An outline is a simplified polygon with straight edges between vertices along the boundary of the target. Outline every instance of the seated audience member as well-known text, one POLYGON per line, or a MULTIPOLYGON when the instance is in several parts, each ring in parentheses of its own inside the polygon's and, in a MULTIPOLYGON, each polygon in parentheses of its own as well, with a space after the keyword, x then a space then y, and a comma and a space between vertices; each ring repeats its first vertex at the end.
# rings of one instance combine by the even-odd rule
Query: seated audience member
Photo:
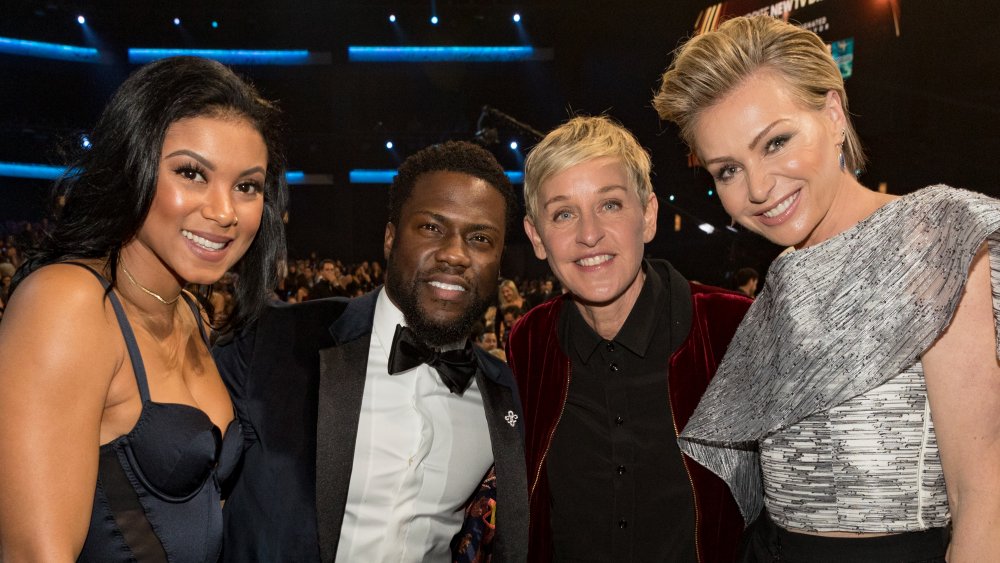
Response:
POLYGON ((757 271, 752 268, 746 267, 737 271, 734 280, 738 291, 751 298, 755 297, 758 285, 759 275, 757 271))
POLYGON ((339 282, 340 274, 339 270, 333 260, 325 259, 320 262, 318 271, 319 279, 314 284, 310 291, 309 299, 318 299, 331 297, 340 295, 344 295, 339 282))

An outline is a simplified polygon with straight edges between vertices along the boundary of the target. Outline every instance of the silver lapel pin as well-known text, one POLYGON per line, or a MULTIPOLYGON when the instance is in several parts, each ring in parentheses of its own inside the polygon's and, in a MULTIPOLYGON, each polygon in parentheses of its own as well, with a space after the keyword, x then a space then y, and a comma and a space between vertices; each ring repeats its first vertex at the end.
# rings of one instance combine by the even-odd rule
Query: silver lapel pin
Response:
POLYGON ((505 421, 511 426, 514 427, 518 419, 518 415, 511 410, 510 409, 505 417, 505 421))

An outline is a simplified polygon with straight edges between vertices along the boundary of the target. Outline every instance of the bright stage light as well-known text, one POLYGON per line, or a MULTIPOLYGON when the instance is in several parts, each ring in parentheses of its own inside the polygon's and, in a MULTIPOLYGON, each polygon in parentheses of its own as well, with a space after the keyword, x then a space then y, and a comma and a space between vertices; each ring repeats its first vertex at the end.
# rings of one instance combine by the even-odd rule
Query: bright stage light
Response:
POLYGON ((394 145, 392 141, 387 141, 385 144, 386 149, 388 149, 390 150, 394 148, 394 145))
POLYGON ((389 20, 390 22, 395 23, 397 19, 394 13, 389 15, 389 20))
POLYGON ((205 49, 164 49, 128 48, 128 62, 135 64, 142 64, 163 58, 182 55, 195 56, 212 59, 226 64, 259 65, 300 65, 307 64, 310 59, 310 53, 306 50, 290 50, 286 51, 272 50, 227 50, 205 49))
POLYGON ((413 62, 417 63, 436 62, 490 62, 532 60, 539 55, 532 46, 360 46, 350 45, 348 49, 348 61, 353 62, 413 62))
POLYGON ((213 20, 211 23, 211 27, 214 28, 218 28, 219 26, 219 25, 218 21, 213 20))
POLYGON ((90 149, 92 146, 92 144, 88 136, 84 134, 85 135, 81 135, 81 146, 86 149, 90 149))
MULTIPOLYGON (((353 169, 349 171, 349 182, 355 184, 391 184, 394 178, 397 174, 397 170, 393 169, 353 169)), ((519 184, 523 183, 524 175, 522 171, 516 170, 507 170, 505 173, 512 184, 519 184)))
POLYGON ((175 17, 172 21, 175 26, 179 26, 181 23, 181 22, 180 18, 175 17))
POLYGON ((58 178, 66 172, 66 168, 63 167, 37 164, 0 162, 0 177, 10 177, 49 180, 53 180, 58 178))
POLYGON ((432 16, 430 20, 431 24, 436 25, 438 24, 439 20, 439 18, 435 15, 436 16, 432 16))
POLYGON ((84 16, 83 15, 79 15, 77 18, 77 22, 82 25, 86 23, 86 20, 84 16))
POLYGON ((511 141, 509 145, 512 150, 517 150, 518 148, 518 143, 515 141, 511 141))
POLYGON ((47 58, 81 62, 97 63, 101 60, 100 53, 94 48, 47 43, 10 38, 0 37, 0 53, 47 58))
POLYGON ((715 228, 711 224, 707 223, 702 223, 698 225, 699 229, 708 234, 712 234, 714 232, 715 228))
POLYGON ((515 13, 512 18, 515 23, 519 23, 521 20, 521 16, 519 13, 515 13))

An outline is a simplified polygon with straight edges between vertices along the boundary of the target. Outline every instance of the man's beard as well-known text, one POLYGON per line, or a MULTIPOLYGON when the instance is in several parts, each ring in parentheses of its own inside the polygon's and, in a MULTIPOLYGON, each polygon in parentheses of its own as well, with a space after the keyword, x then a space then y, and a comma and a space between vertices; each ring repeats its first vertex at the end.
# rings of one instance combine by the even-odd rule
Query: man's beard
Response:
POLYGON ((471 293, 471 302, 458 318, 448 323, 441 323, 433 321, 420 305, 417 294, 420 284, 427 282, 413 280, 407 281, 400 278, 399 268, 394 268, 392 252, 390 254, 385 273, 386 278, 385 287, 402 313, 407 324, 423 342, 431 346, 438 347, 449 344, 464 342, 470 335, 473 327, 480 319, 495 299, 495 295, 481 295, 477 287, 473 286, 468 289, 471 293))

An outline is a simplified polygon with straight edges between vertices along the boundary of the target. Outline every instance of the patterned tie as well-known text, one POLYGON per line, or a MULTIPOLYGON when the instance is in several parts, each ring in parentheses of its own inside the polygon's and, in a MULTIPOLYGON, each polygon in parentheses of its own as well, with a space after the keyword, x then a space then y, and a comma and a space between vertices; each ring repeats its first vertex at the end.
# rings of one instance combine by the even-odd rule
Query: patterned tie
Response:
POLYGON ((411 328, 397 325, 389 358, 389 374, 394 375, 425 363, 436 369, 442 381, 452 393, 462 395, 469 384, 469 380, 475 375, 478 366, 471 342, 467 342, 463 349, 451 350, 443 352, 429 347, 419 340, 411 328))

